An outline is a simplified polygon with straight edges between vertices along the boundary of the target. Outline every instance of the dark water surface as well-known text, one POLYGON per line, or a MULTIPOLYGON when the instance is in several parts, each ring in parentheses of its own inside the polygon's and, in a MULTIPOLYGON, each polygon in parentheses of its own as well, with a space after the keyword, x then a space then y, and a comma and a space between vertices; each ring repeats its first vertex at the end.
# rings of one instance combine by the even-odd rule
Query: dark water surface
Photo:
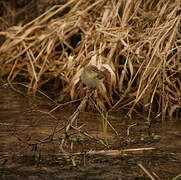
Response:
POLYGON ((128 120, 124 113, 113 113, 108 115, 108 119, 119 135, 119 138, 109 125, 102 127, 102 122, 101 115, 97 113, 81 112, 80 116, 74 126, 80 127, 81 132, 73 129, 69 132, 64 148, 68 155, 63 155, 60 147, 61 141, 64 136, 64 130, 59 130, 66 125, 68 119, 73 112, 74 107, 70 105, 64 109, 59 108, 51 113, 49 112, 58 105, 43 97, 21 96, 7 87, 6 88, 0 87, 0 179, 28 179, 32 180, 45 179, 83 179, 96 180, 103 179, 107 180, 111 179, 126 180, 133 179, 137 180, 150 179, 149 175, 145 173, 143 169, 140 168, 140 164, 157 180, 169 179, 173 178, 181 173, 181 120, 177 119, 170 121, 154 123, 150 137, 144 127, 146 121, 138 117, 133 120, 128 120), (105 150, 122 150, 131 148, 155 148, 152 150, 138 150, 125 153, 120 153, 112 155, 100 154, 86 154, 85 152, 105 150), (54 132, 52 140, 50 137, 45 143, 40 143, 48 136, 54 132), (89 133, 90 137, 82 133, 89 133), (79 152, 79 156, 74 154, 79 152))

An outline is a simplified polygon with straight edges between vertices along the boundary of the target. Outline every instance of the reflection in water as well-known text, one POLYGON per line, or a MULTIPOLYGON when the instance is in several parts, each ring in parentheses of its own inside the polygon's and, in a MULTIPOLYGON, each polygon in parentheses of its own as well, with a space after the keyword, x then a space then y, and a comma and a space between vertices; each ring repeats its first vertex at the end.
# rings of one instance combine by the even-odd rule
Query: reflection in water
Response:
POLYGON ((174 122, 170 121, 172 122, 167 122, 162 124, 160 128, 161 130, 161 137, 162 135, 161 143, 174 147, 176 146, 181 148, 181 121, 177 120, 179 121, 174 122))
MULTIPOLYGON (((51 108, 57 106, 49 102, 46 98, 30 97, 25 97, 14 92, 8 88, 0 88, 0 152, 2 153, 6 153, 9 151, 20 151, 24 145, 28 142, 35 142, 40 140, 50 135, 55 127, 58 129, 64 126, 72 112, 62 111, 58 111, 55 113, 53 113, 54 117, 52 117, 45 112, 50 112, 51 108), (22 141, 22 142, 18 140, 19 137, 22 141)), ((169 122, 162 124, 157 125, 155 131, 162 137, 160 142, 164 145, 168 145, 177 148, 181 145, 180 140, 180 133, 181 129, 180 122, 169 122)), ((101 123, 101 115, 94 113, 84 113, 82 112, 79 118, 77 123, 77 127, 81 126, 83 125, 82 129, 94 137, 103 138, 102 134, 101 123)), ((120 135, 122 137, 126 139, 128 126, 135 123, 130 121, 128 125, 124 122, 121 114, 112 114, 108 118, 112 125, 120 135)), ((59 142, 58 138, 61 138, 61 133, 56 133, 55 136, 56 141, 48 145, 43 144, 44 152, 59 152, 59 142)), ((112 129, 109 126, 106 135, 106 140, 115 147, 120 145, 117 137, 112 129)), ((131 130, 132 138, 140 136, 140 132, 136 132, 133 127, 131 130)), ((91 145, 90 142, 87 142, 87 148, 91 148, 96 149, 95 144, 91 145)), ((72 136, 75 138, 79 138, 83 135, 72 132, 76 134, 72 136)), ((73 149, 76 150, 75 146, 73 149)))
MULTIPOLYGON (((158 150, 143 152, 123 154, 119 156, 78 156, 64 156, 60 155, 60 144, 63 131, 60 131, 54 134, 54 139, 50 141, 37 146, 27 145, 31 143, 39 142, 52 133, 53 129, 59 129, 64 127, 72 112, 63 111, 58 110, 50 115, 48 112, 57 105, 44 98, 34 97, 24 97, 8 89, 0 88, 0 174, 0 179, 25 179, 28 177, 35 179, 48 179, 56 179, 56 175, 60 179, 75 179, 82 179, 82 175, 83 171, 75 167, 74 172, 71 164, 76 163, 79 165, 83 164, 86 178, 88 173, 90 176, 95 175, 92 179, 100 179, 100 173, 105 174, 108 179, 112 178, 117 179, 117 173, 121 178, 126 176, 126 179, 136 179, 135 174, 141 174, 136 163, 141 162, 155 172, 160 175, 162 171, 164 177, 160 179, 171 179, 170 177, 174 177, 180 173, 179 161, 180 145, 180 122, 171 122, 163 124, 154 124, 153 132, 161 136, 161 140, 155 142, 141 141, 140 139, 145 131, 140 130, 140 125, 146 124, 139 119, 132 121, 123 118, 122 113, 114 113, 108 116, 108 119, 120 136, 119 139, 109 125, 106 134, 106 140, 109 144, 110 149, 114 149, 118 150, 126 148, 153 147, 167 147, 162 151, 158 150), (38 163, 45 169, 37 168, 34 165, 38 163), (127 136, 128 128, 134 125, 129 129, 130 136, 127 136), (164 175, 171 172, 167 178, 164 175), (69 166, 65 165, 69 162, 69 166)), ((84 136, 77 131, 72 130, 69 134, 66 144, 68 152, 84 152, 88 150, 101 150, 106 147, 84 136)), ((82 131, 86 132, 93 137, 104 138, 102 131, 100 114, 84 112, 83 111, 77 121, 76 127, 81 127, 82 131)), ((103 177, 102 179, 107 179, 103 177)))

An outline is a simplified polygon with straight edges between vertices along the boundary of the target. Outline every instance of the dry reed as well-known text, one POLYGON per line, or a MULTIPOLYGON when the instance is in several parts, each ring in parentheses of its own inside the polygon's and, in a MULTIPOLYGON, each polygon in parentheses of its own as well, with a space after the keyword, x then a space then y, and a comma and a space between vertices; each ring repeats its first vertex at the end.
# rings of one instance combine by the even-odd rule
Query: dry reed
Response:
POLYGON ((32 21, 24 25, 11 27, 5 31, 0 33, 6 39, 0 48, 0 72, 2 77, 6 77, 9 83, 13 82, 17 76, 27 78, 28 91, 36 93, 37 89, 52 79, 56 77, 60 79, 63 87, 60 91, 60 95, 67 94, 72 99, 76 99, 84 96, 84 91, 80 82, 79 77, 84 66, 89 63, 104 67, 110 72, 103 85, 98 89, 93 98, 99 107, 103 109, 117 110, 121 108, 128 108, 131 115, 136 107, 142 107, 147 110, 149 118, 153 111, 164 119, 166 115, 172 117, 174 113, 179 112, 181 107, 181 41, 180 14, 181 2, 178 0, 153 0, 143 1, 139 0, 135 1, 125 0, 100 0, 94 1, 78 0, 71 0, 63 5, 56 5, 32 21), (66 8, 70 8, 69 12, 58 18, 55 15, 65 10, 66 8))

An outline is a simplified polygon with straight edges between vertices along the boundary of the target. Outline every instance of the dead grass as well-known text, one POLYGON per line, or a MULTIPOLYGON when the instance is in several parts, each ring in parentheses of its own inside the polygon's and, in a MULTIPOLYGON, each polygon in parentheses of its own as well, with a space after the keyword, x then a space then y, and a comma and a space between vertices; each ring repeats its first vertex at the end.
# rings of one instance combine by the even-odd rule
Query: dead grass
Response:
POLYGON ((5 31, 0 33, 6 40, 0 48, 0 72, 2 77, 6 77, 9 83, 13 82, 17 76, 22 76, 28 80, 28 92, 36 93, 37 89, 55 77, 59 78, 64 88, 60 91, 60 95, 67 94, 72 99, 76 99, 84 96, 84 90, 79 82, 79 77, 84 66, 90 63, 99 66, 104 66, 110 73, 103 85, 97 91, 93 97, 99 107, 103 109, 116 110, 123 108, 129 109, 129 115, 133 112, 137 106, 145 108, 148 112, 148 118, 153 111, 164 119, 167 114, 172 118, 173 113, 180 111, 181 105, 181 55, 181 32, 180 26, 181 14, 180 16, 181 2, 177 0, 170 1, 164 0, 159 1, 155 0, 142 1, 106 0, 89 1, 83 0, 70 0, 64 5, 58 5, 54 6, 43 14, 32 21, 24 25, 11 27, 5 31), (54 16, 69 7, 70 11, 58 18, 54 18, 54 16))

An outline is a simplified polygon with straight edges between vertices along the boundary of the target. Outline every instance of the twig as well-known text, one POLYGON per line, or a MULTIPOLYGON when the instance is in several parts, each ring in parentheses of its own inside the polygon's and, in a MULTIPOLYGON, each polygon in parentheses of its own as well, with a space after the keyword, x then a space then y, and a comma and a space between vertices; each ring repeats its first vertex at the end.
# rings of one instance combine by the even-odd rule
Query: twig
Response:
POLYGON ((136 164, 148 175, 148 178, 149 176, 151 180, 156 180, 148 171, 146 168, 145 169, 141 163, 136 164))
POLYGON ((107 147, 107 145, 101 140, 88 134, 88 133, 82 131, 78 128, 72 126, 72 128, 78 131, 85 136, 86 136, 90 139, 95 140, 98 142, 100 142, 103 146, 107 147))
MULTIPOLYGON (((88 155, 100 155, 115 156, 120 155, 125 153, 129 153, 143 151, 155 150, 155 148, 151 147, 147 147, 149 148, 135 148, 131 149, 115 150, 108 150, 92 151, 84 152, 84 154, 86 153, 88 155)), ((71 153, 71 155, 82 155, 82 152, 77 152, 79 153, 71 153)))
POLYGON ((80 104, 74 113, 71 115, 65 128, 65 133, 64 137, 63 137, 60 145, 60 149, 61 149, 63 153, 64 151, 63 146, 65 142, 65 140, 67 136, 68 131, 69 131, 72 126, 72 125, 78 117, 80 113, 84 108, 86 103, 93 93, 94 91, 93 89, 89 91, 88 91, 86 95, 83 100, 82 100, 80 104))

